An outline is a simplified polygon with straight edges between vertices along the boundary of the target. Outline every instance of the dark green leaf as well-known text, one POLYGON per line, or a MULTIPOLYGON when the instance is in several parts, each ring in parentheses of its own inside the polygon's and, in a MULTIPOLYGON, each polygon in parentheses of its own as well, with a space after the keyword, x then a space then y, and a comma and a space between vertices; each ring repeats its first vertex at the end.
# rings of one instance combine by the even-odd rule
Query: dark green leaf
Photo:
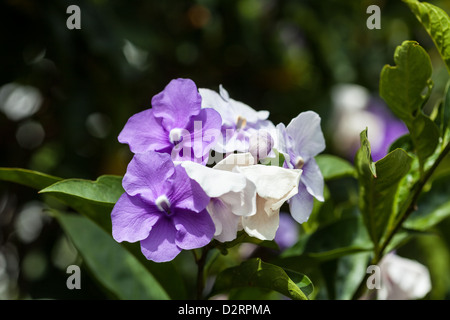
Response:
POLYGON ((30 170, 18 168, 0 168, 0 180, 12 182, 16 183, 39 190, 44 188, 61 180, 61 178, 30 170))
POLYGON ((123 299, 168 299, 169 297, 161 285, 136 258, 118 243, 112 239, 112 237, 90 220, 80 215, 63 213, 52 211, 54 215, 72 241, 83 258, 83 260, 98 281, 118 298, 123 299))
POLYGON ((370 145, 367 136, 367 129, 361 133, 361 147, 358 151, 355 158, 355 164, 358 174, 360 196, 359 201, 359 207, 363 217, 366 226, 373 243, 377 247, 386 230, 396 217, 397 211, 397 198, 400 182, 410 170, 412 159, 403 149, 397 149, 391 152, 386 156, 375 163, 370 159, 370 145))
POLYGON ((446 12, 440 8, 426 2, 420 2, 416 0, 403 0, 409 7, 426 30, 434 42, 440 54, 446 65, 449 72, 450 72, 450 19, 446 12))
POLYGON ((417 210, 407 219, 403 225, 406 228, 417 230, 424 231, 436 225, 444 219, 450 216, 450 182, 449 184, 450 175, 443 176, 433 182, 430 189, 422 194, 418 201, 417 210))
POLYGON ((336 156, 323 154, 324 155, 319 155, 315 157, 315 159, 320 169, 325 180, 329 180, 336 179, 344 177, 356 177, 356 171, 352 164, 348 162, 348 161, 336 156))
POLYGON ((401 46, 397 47, 394 56, 394 60, 397 66, 390 66, 386 65, 382 70, 380 78, 380 95, 386 102, 395 115, 404 121, 407 125, 411 123, 419 110, 427 100, 427 96, 422 95, 423 90, 428 87, 428 92, 431 90, 432 82, 431 82, 432 68, 430 57, 424 49, 415 41, 405 41, 401 46))
POLYGON ((439 142, 440 133, 439 129, 433 121, 428 117, 421 112, 413 120, 408 126, 410 133, 411 138, 413 142, 417 155, 421 164, 423 165, 426 159, 434 153, 439 142))
POLYGON ((217 276, 212 292, 213 295, 221 292, 225 292, 237 287, 257 287, 276 291, 294 300, 308 300, 308 296, 313 290, 312 282, 304 275, 292 271, 288 271, 296 280, 291 279, 288 275, 285 270, 278 266, 263 262, 258 257, 244 262, 238 266, 226 269, 217 276))

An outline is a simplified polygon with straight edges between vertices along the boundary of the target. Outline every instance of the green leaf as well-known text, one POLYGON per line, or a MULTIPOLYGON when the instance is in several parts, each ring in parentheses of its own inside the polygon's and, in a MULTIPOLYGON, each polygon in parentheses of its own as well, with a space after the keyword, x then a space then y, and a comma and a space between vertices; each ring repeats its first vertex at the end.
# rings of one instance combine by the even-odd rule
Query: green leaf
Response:
POLYGON ((110 215, 112 208, 124 191, 121 182, 123 177, 110 175, 105 175, 100 177, 95 181, 79 179, 68 179, 60 181, 47 187, 39 192, 43 194, 49 194, 56 198, 75 210, 88 217, 110 233, 111 229, 111 222, 110 215))
POLYGON ((346 160, 336 156, 332 155, 323 154, 315 157, 315 159, 320 169, 325 180, 329 180, 341 178, 346 177, 356 177, 356 171, 352 164, 346 160))
POLYGON ((130 253, 118 243, 108 234, 93 222, 80 215, 51 211, 70 238, 81 255, 88 268, 99 282, 119 299, 152 299, 163 300, 170 298, 161 285, 147 269, 130 253))
POLYGON ((397 212, 397 198, 400 182, 410 170, 412 159, 403 149, 397 149, 391 152, 386 156, 373 164, 370 155, 370 144, 368 140, 367 129, 361 133, 361 147, 358 151, 355 158, 355 164, 358 174, 359 190, 360 194, 359 201, 359 207, 363 217, 366 226, 373 243, 377 247, 385 232, 396 216, 397 212))
POLYGON ((403 0, 409 7, 426 30, 432 39, 436 46, 450 73, 450 19, 447 13, 440 8, 426 2, 420 2, 416 0, 403 0))
POLYGON ((44 188, 63 179, 61 178, 34 171, 26 169, 16 168, 0 168, 0 180, 12 182, 16 183, 39 190, 44 188))
POLYGON ((450 175, 442 176, 435 180, 433 182, 430 189, 426 192, 422 193, 417 205, 417 210, 407 219, 403 225, 406 228, 422 231, 424 231, 436 225, 446 218, 450 216, 450 201, 449 197, 450 193, 450 185, 449 183, 450 175))
POLYGON ((427 158, 433 154, 437 147, 439 142, 440 134, 439 129, 435 123, 431 119, 425 115, 421 112, 413 119, 412 123, 407 126, 410 132, 411 139, 414 145, 417 155, 422 167, 427 158))
POLYGON ((226 269, 218 274, 212 291, 212 295, 222 292, 228 291, 234 288, 245 287, 257 287, 276 291, 294 300, 308 300, 308 296, 313 292, 313 285, 309 278, 294 271, 287 271, 295 279, 291 279, 283 268, 262 261, 258 257, 244 262, 237 266, 226 269))
POLYGON ((266 157, 266 158, 260 160, 260 163, 264 165, 268 165, 275 166, 283 167, 284 161, 285 163, 285 158, 283 154, 279 152, 275 149, 272 149, 273 153, 275 153, 275 157, 273 158, 266 157))
POLYGON ((317 230, 313 233, 304 237, 296 244, 291 248, 287 249, 282 255, 283 259, 293 258, 294 260, 302 257, 310 261, 314 260, 322 262, 338 258, 347 255, 359 252, 371 251, 373 247, 369 236, 361 218, 358 216, 354 216, 338 220, 317 230))
POLYGON ((395 50, 394 59, 396 66, 391 66, 387 65, 383 67, 380 78, 380 95, 385 101, 394 114, 406 123, 407 125, 411 123, 420 109, 426 101, 428 97, 422 94, 423 90, 428 87, 428 92, 430 92, 432 84, 431 78, 432 72, 432 67, 430 58, 426 51, 415 41, 405 41, 395 50))

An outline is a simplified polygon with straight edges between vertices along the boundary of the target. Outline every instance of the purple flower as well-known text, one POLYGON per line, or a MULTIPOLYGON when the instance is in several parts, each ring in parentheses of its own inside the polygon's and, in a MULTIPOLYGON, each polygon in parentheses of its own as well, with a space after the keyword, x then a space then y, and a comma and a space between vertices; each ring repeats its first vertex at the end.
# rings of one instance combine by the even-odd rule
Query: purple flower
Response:
POLYGON ((288 168, 302 169, 303 171, 299 185, 298 193, 289 200, 289 204, 291 215, 297 222, 302 223, 308 220, 313 208, 313 197, 320 201, 324 201, 323 193, 324 185, 324 180, 321 172, 314 158, 318 154, 322 152, 325 148, 325 140, 320 125, 321 120, 318 114, 312 111, 308 111, 301 113, 289 123, 286 128, 283 123, 277 124, 278 140, 278 151, 284 154, 286 160, 284 166, 288 168))
POLYGON ((128 167, 122 182, 125 192, 118 200, 111 213, 113 238, 119 242, 125 241, 132 242, 140 241, 142 252, 147 259, 157 262, 169 261, 176 257, 183 249, 188 250, 203 247, 211 241, 215 231, 214 224, 206 209, 210 200, 198 183, 190 179, 182 166, 175 166, 168 154, 151 151, 145 153, 135 154, 128 167))
POLYGON ((269 112, 264 110, 258 111, 243 103, 230 98, 228 93, 221 85, 219 93, 209 89, 201 88, 199 90, 202 100, 202 107, 207 110, 211 108, 219 112, 222 119, 222 128, 221 136, 218 140, 217 144, 212 148, 219 153, 230 153, 235 151, 242 152, 249 152, 249 141, 251 136, 257 134, 259 130, 264 130, 269 131, 275 128, 272 122, 268 120, 269 112))
POLYGON ((118 137, 119 142, 128 144, 132 153, 141 153, 151 150, 163 153, 170 153, 173 161, 183 161, 188 160, 205 164, 208 160, 210 148, 215 144, 220 131, 222 121, 219 113, 212 109, 201 109, 202 99, 194 82, 189 79, 175 79, 168 84, 163 91, 152 98, 152 108, 133 115, 128 121, 118 137))
POLYGON ((280 212, 279 219, 280 217, 279 226, 274 239, 278 245, 281 251, 283 251, 288 248, 292 247, 298 240, 299 236, 299 232, 297 223, 292 218, 290 215, 284 212, 280 212))

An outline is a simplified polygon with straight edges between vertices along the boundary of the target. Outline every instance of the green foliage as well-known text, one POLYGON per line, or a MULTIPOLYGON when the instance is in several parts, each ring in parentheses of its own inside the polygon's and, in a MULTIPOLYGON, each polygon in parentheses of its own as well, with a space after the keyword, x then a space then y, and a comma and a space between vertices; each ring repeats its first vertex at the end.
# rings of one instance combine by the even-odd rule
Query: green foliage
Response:
POLYGON ((315 157, 315 159, 321 171, 325 181, 347 177, 355 177, 356 173, 355 168, 347 161, 339 157, 333 155, 323 154, 315 157))
POLYGON ((445 63, 449 72, 450 72, 450 19, 446 12, 437 6, 424 2, 420 2, 416 0, 403 0, 409 7, 415 15, 416 17, 422 24, 433 40, 445 63))
POLYGON ((370 146, 367 136, 367 129, 361 133, 361 147, 355 157, 355 164, 358 174, 358 178, 360 189, 360 200, 359 205, 365 224, 376 248, 397 213, 397 203, 396 199, 401 181, 410 170, 412 159, 403 149, 396 149, 380 160, 374 163, 368 155, 370 155, 370 146))
POLYGON ((156 278, 142 265, 140 261, 113 239, 109 233, 107 233, 94 223, 88 219, 80 215, 70 214, 60 212, 52 211, 52 213, 57 219, 80 253, 84 261, 99 282, 117 298, 122 299, 168 299, 170 298, 156 278))
POLYGON ((238 287, 257 287, 277 291, 290 298, 296 300, 308 300, 308 296, 313 292, 313 284, 306 276, 293 271, 286 271, 279 267, 262 261, 258 257, 244 262, 239 266, 226 269, 218 275, 213 289, 211 294, 215 294, 238 287), (292 278, 287 275, 289 273, 292 278))

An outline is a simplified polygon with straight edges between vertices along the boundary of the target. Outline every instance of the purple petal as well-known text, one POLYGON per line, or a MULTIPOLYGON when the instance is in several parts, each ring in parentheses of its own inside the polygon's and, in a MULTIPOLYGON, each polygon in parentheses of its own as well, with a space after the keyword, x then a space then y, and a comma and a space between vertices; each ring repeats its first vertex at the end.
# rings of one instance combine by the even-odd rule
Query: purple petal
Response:
POLYGON ((193 212, 189 210, 179 210, 174 215, 173 220, 175 224, 175 227, 178 231, 176 235, 175 242, 180 248, 187 250, 203 247, 209 243, 214 235, 215 231, 215 227, 211 217, 206 210, 199 212, 193 212))
POLYGON ((175 173, 173 176, 172 187, 167 196, 170 202, 172 207, 191 210, 197 212, 203 211, 209 203, 210 199, 203 190, 199 184, 195 181, 189 178, 184 168, 180 165, 175 167, 175 173))
POLYGON ((154 150, 160 152, 169 152, 173 146, 169 140, 169 134, 164 129, 161 124, 161 120, 154 117, 154 113, 152 109, 148 109, 131 116, 118 137, 118 141, 129 145, 130 149, 133 153, 141 153, 150 150, 154 150))
POLYGON ((190 117, 199 114, 201 107, 201 97, 194 82, 189 79, 174 79, 166 86, 164 90, 152 98, 152 109, 153 107, 155 117, 161 118, 163 127, 168 131, 175 128, 185 128, 189 121, 190 117))
POLYGON ((282 251, 294 245, 298 240, 299 232, 297 222, 293 220, 293 218, 288 214, 281 211, 279 216, 280 220, 279 227, 274 239, 277 244, 282 251))
POLYGON ((157 262, 164 262, 173 260, 182 250, 176 245, 175 240, 177 231, 174 226, 172 220, 168 217, 163 217, 154 225, 147 238, 141 241, 141 250, 144 256, 149 260, 157 262))
POLYGON ((132 197, 125 193, 118 200, 113 209, 111 214, 112 226, 112 234, 114 239, 119 242, 125 241, 134 242, 145 239, 148 235, 153 226, 159 220, 160 213, 156 207, 147 205, 137 197, 132 197))
POLYGON ((313 207, 313 196, 309 194, 304 185, 300 182, 299 187, 298 194, 294 195, 289 201, 290 212, 293 218, 299 223, 303 223, 307 221, 312 211, 313 207))
MULTIPOLYGON (((306 163, 307 161, 321 152, 325 149, 325 140, 320 125, 321 119, 318 114, 312 111, 307 111, 301 113, 289 123, 286 129, 287 134, 293 139, 293 148, 295 153, 303 158, 306 163)), ((291 161, 295 161, 295 159, 291 159, 291 161)))
POLYGON ((186 129, 191 132, 191 143, 193 148, 194 154, 196 158, 200 158, 205 155, 209 153, 212 147, 217 143, 218 139, 221 134, 221 127, 222 121, 221 117, 219 113, 213 109, 208 108, 206 109, 202 109, 198 115, 192 117, 189 125, 186 129))
POLYGON ((148 152, 134 155, 134 156, 128 165, 127 171, 123 178, 122 185, 127 193, 132 196, 139 195, 146 200, 154 203, 159 196, 167 193, 170 188, 170 181, 168 180, 175 172, 173 163, 168 154, 154 152, 153 150, 148 152))
POLYGON ((324 200, 323 196, 324 184, 324 179, 319 167, 313 157, 309 161, 304 164, 303 168, 303 173, 301 177, 301 180, 306 187, 307 191, 318 200, 323 202, 324 200))

